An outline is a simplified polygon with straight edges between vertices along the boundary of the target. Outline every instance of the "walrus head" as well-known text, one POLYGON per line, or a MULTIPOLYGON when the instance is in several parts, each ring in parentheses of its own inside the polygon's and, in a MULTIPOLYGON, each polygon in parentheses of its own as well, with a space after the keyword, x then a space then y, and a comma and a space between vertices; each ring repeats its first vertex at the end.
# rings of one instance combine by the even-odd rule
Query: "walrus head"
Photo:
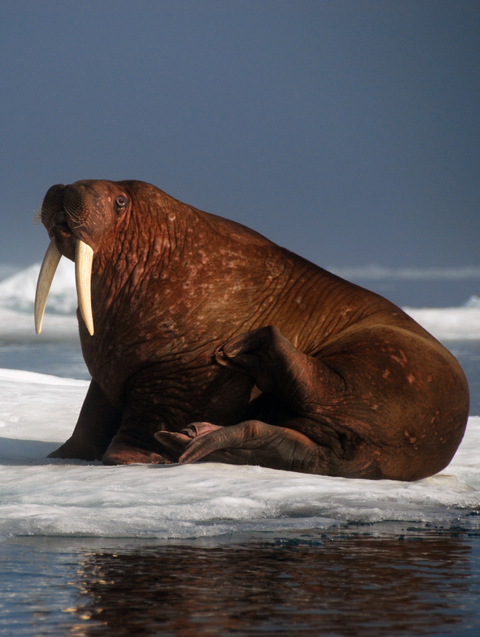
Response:
POLYGON ((131 199, 126 189, 119 183, 86 180, 66 186, 59 184, 51 187, 46 194, 41 209, 41 220, 48 232, 51 240, 42 264, 37 284, 34 313, 36 333, 40 334, 48 295, 58 264, 62 255, 75 262, 75 275, 79 309, 89 333, 93 336, 94 330, 91 297, 91 277, 93 260, 102 240, 108 235, 108 229, 126 213, 131 205, 131 199))

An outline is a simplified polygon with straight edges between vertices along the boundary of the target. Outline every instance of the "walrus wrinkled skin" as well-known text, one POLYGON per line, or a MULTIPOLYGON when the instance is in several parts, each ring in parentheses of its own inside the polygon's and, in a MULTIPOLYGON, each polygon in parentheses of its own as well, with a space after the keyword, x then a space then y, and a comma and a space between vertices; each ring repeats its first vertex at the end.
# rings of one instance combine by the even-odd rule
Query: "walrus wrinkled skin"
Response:
MULTIPOLYGON (((152 185, 137 181, 84 181, 52 187, 45 196, 40 216, 51 238, 49 269, 54 271, 61 254, 78 262, 79 326, 83 355, 93 378, 72 437, 50 457, 101 460, 106 464, 193 462, 202 459, 233 464, 251 464, 278 469, 352 478, 418 480, 440 471, 450 462, 464 434, 469 408, 468 384, 458 362, 440 343, 390 301, 333 275, 237 223, 201 211, 177 201, 152 185)), ((38 332, 52 273, 39 277, 38 332)))

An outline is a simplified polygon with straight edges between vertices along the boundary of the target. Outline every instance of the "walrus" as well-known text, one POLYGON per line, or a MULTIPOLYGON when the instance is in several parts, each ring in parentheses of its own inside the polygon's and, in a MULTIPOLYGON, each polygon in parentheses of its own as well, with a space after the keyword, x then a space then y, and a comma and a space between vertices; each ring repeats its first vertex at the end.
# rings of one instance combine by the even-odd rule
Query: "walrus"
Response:
POLYGON ((458 362, 436 339, 390 301, 334 275, 238 223, 199 210, 178 201, 152 185, 139 181, 86 180, 49 188, 41 207, 41 219, 51 239, 39 276, 35 305, 35 329, 40 332, 49 289, 61 255, 75 261, 79 308, 77 312, 82 352, 92 379, 72 436, 49 457, 100 460, 109 465, 137 463, 168 464, 203 460, 341 477, 413 481, 432 475, 448 465, 462 439, 468 418, 469 398, 467 380, 458 362))

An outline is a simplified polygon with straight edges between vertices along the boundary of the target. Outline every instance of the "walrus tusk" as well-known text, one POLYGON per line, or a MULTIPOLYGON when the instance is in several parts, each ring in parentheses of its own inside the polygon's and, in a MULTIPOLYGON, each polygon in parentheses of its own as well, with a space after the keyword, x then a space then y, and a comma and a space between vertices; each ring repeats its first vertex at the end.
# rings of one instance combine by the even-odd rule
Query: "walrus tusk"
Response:
MULTIPOLYGON (((94 335, 94 328, 91 301, 91 275, 94 253, 91 247, 82 241, 77 239, 75 255, 75 270, 76 286, 80 312, 90 334, 94 335)), ((52 239, 43 260, 37 283, 34 308, 35 327, 37 334, 41 333, 46 304, 51 285, 60 260, 62 256, 55 244, 56 240, 52 239)))
POLYGON ((56 246, 53 238, 50 243, 42 263, 37 283, 36 290, 34 308, 34 316, 36 333, 40 334, 42 330, 43 319, 47 300, 49 292, 57 267, 62 255, 56 246))
POLYGON ((77 240, 75 256, 75 273, 77 294, 80 312, 90 335, 94 335, 94 327, 91 300, 91 281, 92 265, 94 254, 93 249, 81 240, 77 240))

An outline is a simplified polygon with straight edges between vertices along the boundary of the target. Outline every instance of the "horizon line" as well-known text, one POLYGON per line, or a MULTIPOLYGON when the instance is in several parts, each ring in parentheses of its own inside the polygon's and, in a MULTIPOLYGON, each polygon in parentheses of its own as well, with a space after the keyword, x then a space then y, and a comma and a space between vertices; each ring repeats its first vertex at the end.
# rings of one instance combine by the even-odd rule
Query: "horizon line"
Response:
POLYGON ((372 264, 365 266, 343 267, 331 266, 326 269, 332 273, 345 278, 353 278, 367 280, 453 280, 480 279, 480 266, 474 266, 452 267, 445 268, 437 267, 426 267, 421 268, 409 267, 393 268, 372 264))

